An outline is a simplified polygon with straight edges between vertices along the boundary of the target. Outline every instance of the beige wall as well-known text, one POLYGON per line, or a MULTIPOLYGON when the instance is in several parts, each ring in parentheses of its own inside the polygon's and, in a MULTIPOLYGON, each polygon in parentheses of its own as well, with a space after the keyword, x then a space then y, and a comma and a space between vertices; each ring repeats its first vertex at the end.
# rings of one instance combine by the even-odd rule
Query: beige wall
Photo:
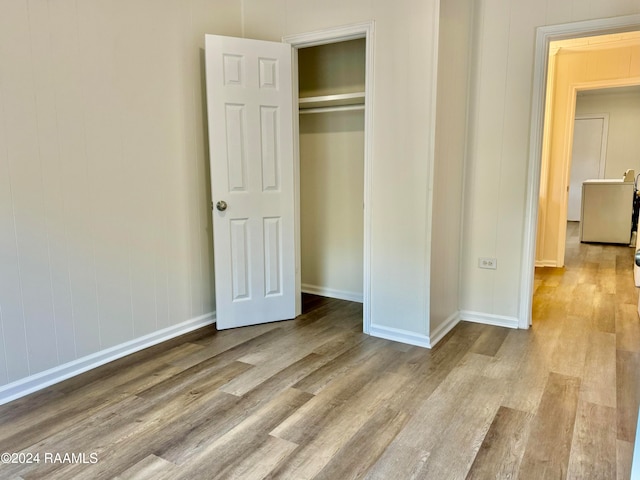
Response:
POLYGON ((517 320, 521 287, 525 206, 530 126, 535 33, 536 27, 585 20, 640 13, 640 4, 635 0, 599 0, 588 2, 576 2, 572 0, 484 0, 476 3, 473 61, 471 87, 464 210, 460 305, 463 312, 479 313, 485 319, 500 317, 517 320), (480 256, 497 257, 498 270, 481 270, 476 266, 480 256))
POLYGON ((616 89, 597 90, 601 93, 578 96, 576 104, 576 115, 609 113, 609 125, 606 155, 605 178, 620 178, 627 168, 633 168, 636 174, 640 173, 640 90, 636 93, 616 93, 616 89))
MULTIPOLYGON (((544 204, 545 215, 539 215, 538 229, 539 237, 536 254, 536 261, 546 265, 562 266, 564 262, 564 244, 565 240, 567 188, 570 176, 570 163, 575 113, 576 86, 600 86, 604 83, 622 81, 635 77, 640 78, 640 34, 626 34, 625 35, 605 36, 595 44, 586 43, 570 47, 563 47, 556 53, 555 82, 551 116, 553 121, 549 131, 550 136, 548 157, 543 157, 542 162, 547 165, 547 177, 540 180, 546 184, 545 195, 541 195, 540 203, 544 204)), ((623 171, 615 177, 619 178, 623 171)))
POLYGON ((402 0, 396 2, 361 0, 348 1, 330 0, 323 2, 272 0, 244 0, 244 32, 246 37, 278 41, 285 35, 308 32, 363 21, 375 20, 375 73, 372 109, 374 113, 371 217, 371 318, 374 327, 422 341, 429 335, 430 252, 431 248, 430 193, 434 127, 435 62, 438 28, 438 1, 402 0))
MULTIPOLYGON (((364 111, 326 111, 312 114, 301 113, 299 117, 300 178, 301 280, 303 292, 317 293, 339 298, 362 301, 363 291, 364 217, 363 210, 364 186, 364 111)), ((358 39, 301 49, 298 54, 298 75, 299 97, 306 97, 361 92, 365 91, 365 39, 358 39)))
POLYGON ((303 291, 322 292, 342 298, 361 299, 363 292, 363 228, 364 138, 364 115, 361 110, 300 115, 301 213, 301 278, 303 291))
POLYGON ((203 37, 205 33, 240 34, 240 1, 182 0, 128 0, 38 1, 14 0, 0 2, 0 297, 0 386, 212 312, 214 308, 211 237, 202 74, 203 37))
POLYGON ((473 25, 473 0, 451 0, 441 2, 440 13, 436 131, 434 177, 431 271, 431 329, 432 335, 459 311, 460 282, 461 217, 464 191, 464 164, 466 148, 468 88, 470 65, 470 44, 473 25))

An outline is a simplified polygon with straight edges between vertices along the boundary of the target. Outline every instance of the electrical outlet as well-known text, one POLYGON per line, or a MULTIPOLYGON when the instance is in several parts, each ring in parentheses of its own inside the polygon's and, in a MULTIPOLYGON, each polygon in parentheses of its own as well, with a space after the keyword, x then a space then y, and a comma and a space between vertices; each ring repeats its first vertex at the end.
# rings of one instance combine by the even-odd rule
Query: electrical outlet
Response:
POLYGON ((481 257, 478 260, 478 267, 484 269, 493 269, 493 270, 497 269, 497 259, 495 258, 481 257))

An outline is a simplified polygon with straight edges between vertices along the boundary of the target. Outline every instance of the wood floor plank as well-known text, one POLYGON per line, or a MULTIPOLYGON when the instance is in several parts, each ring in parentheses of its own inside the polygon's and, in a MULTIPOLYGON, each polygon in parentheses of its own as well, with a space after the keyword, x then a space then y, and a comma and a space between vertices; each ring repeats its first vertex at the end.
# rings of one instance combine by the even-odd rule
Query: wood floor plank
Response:
POLYGON ((123 472, 116 476, 113 480, 154 480, 162 476, 172 476, 178 473, 178 467, 172 463, 165 460, 154 455, 150 455, 123 472))
POLYGON ((512 384, 521 373, 528 348, 530 337, 528 332, 523 330, 513 330, 509 329, 505 338, 500 348, 496 353, 494 357, 485 370, 484 375, 489 377, 502 379, 506 381, 505 388, 512 384))
POLYGON ((593 299, 594 307, 593 311, 592 324, 594 325, 594 329, 606 333, 615 333, 616 331, 615 321, 616 297, 614 293, 606 293, 596 292, 593 299))
POLYGON ((586 355, 584 371, 582 378, 580 396, 581 400, 609 407, 616 408, 616 338, 615 334, 598 331, 593 331, 589 333, 588 340, 586 347, 586 355))
MULTIPOLYGON (((46 452, 55 453, 75 452, 98 453, 99 459, 102 451, 98 446, 103 445, 104 429, 108 429, 111 435, 125 434, 135 429, 135 424, 128 418, 118 417, 118 412, 125 411, 134 416, 154 408, 151 404, 134 396, 124 397, 119 402, 113 402, 82 419, 51 435, 44 439, 18 450, 11 442, 3 443, 0 446, 4 451, 39 453, 43 456, 46 452)), ((40 462, 42 463, 22 465, 16 464, 8 464, 0 465, 0 478, 6 478, 14 475, 21 474, 30 478, 51 478, 56 470, 60 469, 65 465, 40 462)))
POLYGON ((633 455, 634 443, 621 440, 617 440, 616 445, 616 480, 629 480, 631 477, 631 467, 633 455))
POLYGON ((581 378, 584 372, 587 348, 589 335, 591 331, 591 312, 588 315, 579 317, 568 314, 564 318, 557 320, 559 328, 558 342, 557 342, 548 366, 549 370, 568 376, 581 378))
POLYGON ((640 320, 638 316, 637 304, 616 304, 615 318, 617 345, 618 350, 625 350, 633 352, 640 352, 640 320))
POLYGON ((175 463, 183 463, 192 452, 208 442, 213 441, 243 421, 279 394, 293 385, 300 379, 329 362, 343 351, 358 347, 360 338, 346 337, 357 341, 353 342, 338 342, 334 350, 324 349, 325 355, 313 353, 279 372, 240 398, 235 400, 229 407, 223 409, 208 417, 208 421, 195 426, 181 436, 174 435, 176 441, 167 444, 156 452, 163 457, 175 463), (210 425, 215 425, 213 432, 210 425))
MULTIPOLYGON (((83 382, 76 381, 77 377, 73 377, 56 387, 67 395, 80 389, 84 390, 103 383, 108 379, 112 378, 121 378, 121 371, 130 369, 134 366, 137 368, 145 366, 169 365, 174 361, 189 355, 202 351, 204 347, 194 343, 188 342, 163 350, 159 350, 154 354, 144 351, 134 354, 134 357, 139 357, 134 363, 131 359, 127 357, 120 359, 88 372, 87 380, 83 382)), ((171 369, 175 372, 179 369, 171 369)))
MULTIPOLYGON (((172 477, 176 480, 198 478, 219 479, 233 478, 232 471, 247 469, 245 460, 269 439, 269 432, 312 398, 311 394, 294 389, 287 389, 275 398, 259 411, 249 417, 228 432, 211 443, 203 446, 190 454, 186 461, 182 463, 179 475, 172 477)), ((285 456, 297 446, 291 442, 275 442, 280 446, 285 445, 285 449, 278 449, 285 456)), ((274 459, 267 458, 267 462, 274 459)))
POLYGON ((515 366, 517 370, 512 374, 512 381, 506 385, 507 393, 501 405, 517 410, 535 413, 539 407, 541 399, 547 384, 549 372, 549 364, 557 346, 561 343, 560 336, 560 329, 555 327, 548 330, 541 326, 534 326, 528 334, 530 338, 523 347, 519 361, 515 366))
POLYGON ((350 349, 339 356, 333 361, 325 365, 301 379, 293 387, 313 394, 317 394, 330 383, 337 378, 343 377, 360 364, 371 358, 384 343, 377 339, 369 337, 359 344, 357 347, 350 349))
POLYGON ((573 290, 572 296, 567 308, 567 314, 573 316, 583 319, 591 319, 593 315, 593 299, 596 292, 596 282, 597 268, 592 269, 588 274, 588 278, 585 278, 584 272, 584 268, 580 269, 581 274, 580 281, 588 282, 590 283, 579 283, 573 290))
POLYGON ((616 413, 614 408, 581 401, 577 411, 567 474, 568 479, 582 480, 587 479, 612 479, 616 477, 616 413), (592 439, 598 438, 597 443, 592 439))
POLYGON ((195 365, 218 355, 224 352, 256 338, 272 330, 283 329, 281 323, 270 323, 243 328, 239 329, 216 331, 214 335, 210 335, 199 340, 197 344, 205 348, 199 351, 168 362, 171 365, 185 369, 195 365))
POLYGON ((226 470, 222 476, 218 476, 223 480, 260 480, 266 478, 282 464, 298 447, 296 444, 268 435, 266 439, 249 452, 245 457, 231 467, 226 470))
POLYGON ((530 423, 532 417, 530 413, 515 410, 505 407, 500 407, 481 445, 467 476, 467 480, 472 480, 503 478, 516 478, 525 447, 530 423))
POLYGON ((47 420, 55 416, 58 427, 63 426, 61 420, 66 417, 72 418, 75 413, 82 415, 91 413, 88 409, 94 402, 99 409, 103 404, 103 397, 113 397, 120 395, 134 394, 175 374, 179 369, 169 368, 165 362, 199 347, 188 342, 183 345, 176 345, 172 342, 165 351, 151 346, 151 350, 156 353, 152 355, 145 351, 132 355, 139 360, 136 364, 128 356, 85 373, 81 377, 87 377, 84 382, 75 377, 52 387, 41 407, 34 411, 35 406, 41 404, 36 396, 31 404, 30 397, 0 407, 0 421, 4 427, 0 430, 0 441, 16 429, 24 427, 33 428, 46 435, 47 420))
POLYGON ((580 379, 562 375, 551 372, 539 407, 535 416, 532 421, 531 430, 520 467, 518 479, 562 478, 566 477, 571 447, 580 386, 580 379))
POLYGON ((401 430, 409 419, 409 415, 404 412, 400 412, 384 407, 375 411, 363 426, 359 429, 355 435, 338 450, 324 468, 313 479, 318 480, 333 480, 337 479, 346 480, 363 478, 368 470, 380 456, 401 430))
POLYGON ((406 382, 406 378, 390 372, 384 372, 364 384, 344 403, 334 402, 328 394, 329 387, 311 400, 271 432, 272 435, 297 443, 301 446, 267 478, 295 479, 314 478, 331 460, 357 433, 377 410, 385 408, 406 382), (325 416, 318 416, 321 411, 325 416))
MULTIPOLYGON (((110 479, 114 472, 124 471, 139 462, 147 456, 161 449, 164 445, 174 442, 195 425, 201 425, 212 415, 218 412, 224 412, 238 400, 232 396, 216 390, 206 392, 189 391, 158 404, 154 402, 144 401, 147 406, 134 413, 135 422, 130 422, 129 413, 124 411, 109 422, 104 422, 103 430, 92 428, 90 434, 74 434, 73 445, 66 446, 66 438, 51 439, 58 447, 70 452, 77 439, 82 439, 85 445, 99 445, 96 451, 100 460, 92 469, 91 476, 93 480, 110 479)), ((81 476, 85 467, 81 465, 65 465, 47 474, 44 478, 58 480, 81 476)))
MULTIPOLYGON (((386 349, 377 352, 375 356, 370 357, 356 368, 339 378, 335 379, 302 408, 271 432, 275 436, 302 445, 306 444, 310 439, 314 438, 324 425, 332 422, 340 413, 342 409, 350 407, 354 397, 360 394, 362 389, 367 388, 383 374, 386 366, 397 353, 391 349, 386 349)), ((389 395, 389 392, 382 391, 369 400, 374 403, 381 398, 389 395)))
POLYGON ((615 264, 616 274, 627 275, 629 271, 632 271, 634 266, 634 259, 633 255, 629 255, 628 252, 617 250, 615 256, 615 264))
POLYGON ((416 411, 433 393, 449 375, 463 360, 469 352, 469 348, 476 343, 482 332, 476 323, 462 322, 432 350, 426 350, 417 347, 408 351, 406 357, 396 367, 392 367, 388 370, 408 378, 399 393, 393 397, 392 402, 388 404, 388 408, 411 412, 416 411))
MULTIPOLYGON (((168 444, 166 448, 160 451, 159 455, 176 463, 182 463, 185 459, 194 449, 208 441, 213 441, 243 421, 291 386, 299 379, 330 361, 332 356, 324 356, 313 353, 282 370, 240 398, 234 395, 228 395, 236 399, 229 408, 208 417, 207 423, 216 426, 212 433, 210 425, 197 425, 188 432, 188 437, 180 438, 179 442, 168 444)), ((352 345, 343 342, 339 347, 349 349, 352 345)), ((341 349, 336 349, 335 355, 339 353, 341 349)))
POLYGON ((595 291, 595 288, 598 282, 598 276, 600 272, 600 267, 601 263, 599 259, 595 259, 582 261, 580 264, 580 268, 578 271, 578 287, 588 287, 581 291, 585 293, 591 291, 595 291))
POLYGON ((42 440, 65 431, 82 419, 98 414, 102 410, 119 403, 134 393, 172 376, 176 372, 162 365, 158 366, 147 364, 138 369, 125 371, 120 378, 113 377, 106 380, 104 384, 75 390, 72 394, 61 397, 37 410, 33 415, 25 414, 7 419, 0 430, 0 445, 11 445, 13 451, 21 450, 42 440))
POLYGON ((485 330, 471 348, 471 352, 485 355, 494 356, 500 348, 509 332, 507 329, 500 327, 490 327, 485 330))
MULTIPOLYGON (((617 304, 637 305, 637 301, 638 293, 632 278, 623 270, 616 274, 616 300, 617 304)), ((632 266, 628 267, 632 272, 632 266)))
POLYGON ((447 428, 443 433, 441 440, 434 445, 430 453, 429 461, 424 463, 419 471, 421 478, 428 478, 455 479, 464 478, 474 461, 475 453, 481 444, 486 433, 498 409, 502 394, 497 386, 498 382, 491 379, 485 379, 469 396, 465 408, 459 409, 458 415, 453 416, 448 422, 447 428))
MULTIPOLYGON (((337 309, 333 311, 322 320, 327 323, 327 324, 357 332, 362 332, 363 312, 363 304, 356 302, 350 302, 347 308, 341 309, 337 309)), ((394 343, 401 348, 407 347, 407 345, 396 342, 394 343)))
POLYGON ((617 350, 616 359, 616 382, 617 439, 629 442, 634 442, 636 431, 636 426, 638 415, 638 406, 640 403, 640 379, 638 375, 640 371, 640 353, 622 350, 617 350))
POLYGON ((216 361, 216 359, 210 359, 201 363, 179 373, 138 393, 137 396, 144 398, 150 401, 160 402, 175 395, 179 395, 186 390, 198 391, 216 389, 226 384, 233 379, 245 372, 254 368, 254 366, 238 361, 232 361, 228 363, 216 361))
POLYGON ((615 294, 616 290, 616 278, 615 257, 613 256, 608 257, 602 256, 599 260, 599 264, 597 274, 597 291, 608 295, 615 294))
POLYGON ((0 451, 96 452, 100 457, 97 465, 0 465, 0 478, 46 479, 173 478, 277 478, 281 479, 326 478, 442 479, 453 478, 608 478, 628 478, 640 397, 640 323, 636 311, 637 294, 632 279, 633 248, 580 243, 576 224, 568 236, 566 268, 536 268, 532 329, 512 330, 462 321, 431 350, 362 335, 362 304, 307 295, 303 296, 303 315, 296 320, 219 332, 210 326, 119 360, 0 408, 0 451))
MULTIPOLYGON (((313 350, 341 333, 339 329, 324 324, 324 322, 310 325, 304 329, 305 335, 305 342, 298 342, 292 341, 299 336, 299 332, 292 330, 284 332, 276 338, 258 348, 252 348, 246 352, 238 359, 243 362, 258 366, 265 363, 280 359, 284 356, 289 356, 297 360, 312 352, 313 350)), ((285 359, 282 363, 286 363, 285 359)))
POLYGON ((223 386, 222 390, 226 392, 241 396, 289 365, 305 357, 316 349, 349 332, 331 327, 313 330, 305 342, 296 342, 286 336, 273 342, 271 348, 255 351, 241 357, 240 361, 254 365, 255 367, 238 376, 223 386), (289 349, 285 346, 289 344, 289 349))
POLYGON ((365 478, 372 479, 405 478, 439 478, 439 472, 431 472, 434 477, 427 477, 425 472, 431 468, 432 455, 436 457, 437 467, 441 461, 449 463, 449 472, 459 474, 458 468, 469 468, 475 455, 475 449, 459 448, 455 458, 451 458, 449 448, 456 449, 455 444, 446 444, 441 441, 449 432, 453 432, 456 439, 461 440, 455 433, 461 429, 471 433, 470 443, 477 441, 479 447, 483 433, 464 426, 464 421, 461 416, 464 410, 457 404, 453 404, 447 400, 452 393, 465 399, 465 406, 471 406, 471 410, 482 409, 483 413, 476 421, 483 425, 486 420, 487 429, 498 408, 500 394, 496 391, 492 382, 482 376, 482 372, 491 360, 491 357, 469 353, 428 398, 423 400, 413 415, 414 421, 410 420, 369 471, 365 478), (433 419, 425 423, 420 419, 433 419), (449 456, 448 460, 443 457, 449 456))

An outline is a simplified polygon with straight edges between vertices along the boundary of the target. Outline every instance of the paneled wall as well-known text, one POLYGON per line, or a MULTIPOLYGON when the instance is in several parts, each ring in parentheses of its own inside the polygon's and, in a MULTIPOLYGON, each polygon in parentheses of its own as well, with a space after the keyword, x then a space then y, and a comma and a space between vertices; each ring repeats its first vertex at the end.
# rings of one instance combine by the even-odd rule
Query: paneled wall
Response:
POLYGON ((450 0, 441 3, 439 37, 437 103, 433 203, 433 233, 431 259, 431 314, 430 319, 432 336, 443 332, 455 320, 459 307, 460 284, 461 222, 464 189, 464 165, 466 149, 468 92, 469 84, 471 36, 473 27, 473 0, 450 0))
POLYGON ((539 26, 640 13, 640 4, 635 0, 593 0, 585 3, 572 0, 482 0, 475 3, 476 28, 474 32, 467 165, 464 208, 461 287, 461 309, 469 315, 475 313, 484 319, 505 318, 514 322, 518 314, 520 286, 530 126, 535 30, 539 26), (497 257, 498 270, 482 270, 477 267, 478 257, 497 257))
POLYGON ((240 1, 171 0, 162 2, 150 0, 9 0, 0 2, 0 386, 1 386, 195 318, 210 316, 214 308, 210 206, 202 60, 204 33, 240 34, 240 1))
POLYGON ((614 89, 598 90, 588 95, 578 96, 576 104, 576 115, 609 113, 609 124, 605 173, 605 178, 620 178, 627 168, 634 168, 636 175, 640 173, 640 118, 640 86, 636 92, 628 92, 624 89, 619 93, 614 89))

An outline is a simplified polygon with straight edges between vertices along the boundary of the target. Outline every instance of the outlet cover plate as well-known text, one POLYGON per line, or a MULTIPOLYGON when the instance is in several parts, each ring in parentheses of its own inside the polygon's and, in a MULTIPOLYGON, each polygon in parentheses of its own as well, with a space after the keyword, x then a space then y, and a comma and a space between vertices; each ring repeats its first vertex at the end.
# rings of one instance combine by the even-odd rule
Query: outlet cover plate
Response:
POLYGON ((478 267, 484 269, 491 269, 496 270, 497 268, 497 258, 481 257, 478 260, 478 267))

